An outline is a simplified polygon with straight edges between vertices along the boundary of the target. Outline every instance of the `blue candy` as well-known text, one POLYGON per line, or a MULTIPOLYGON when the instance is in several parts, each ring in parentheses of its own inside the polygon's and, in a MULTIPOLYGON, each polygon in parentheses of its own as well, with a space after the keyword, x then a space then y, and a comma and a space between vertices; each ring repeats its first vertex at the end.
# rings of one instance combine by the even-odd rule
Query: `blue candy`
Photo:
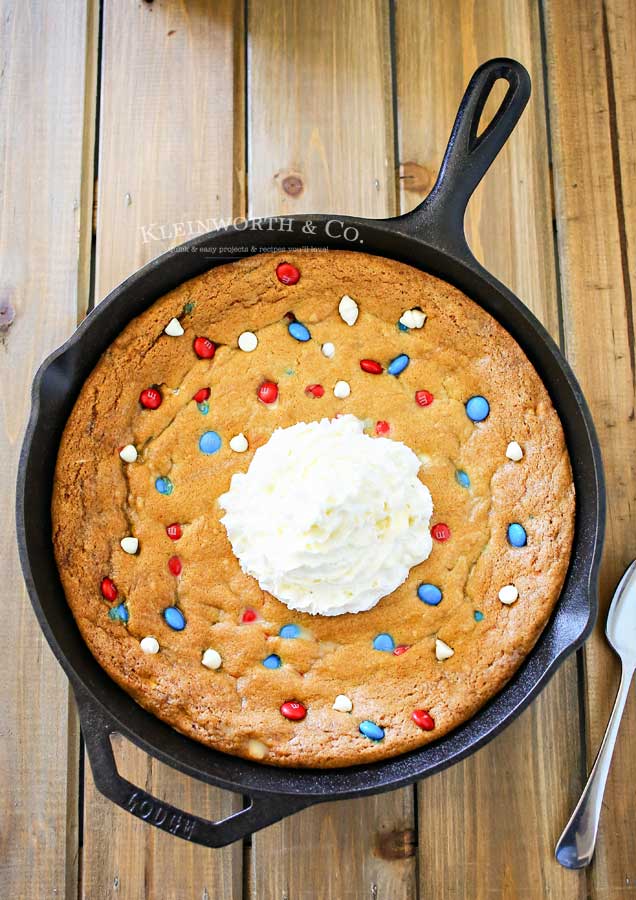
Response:
POLYGON ((390 363, 387 368, 388 373, 394 376, 398 376, 406 369, 409 364, 410 360, 409 356, 405 354, 401 354, 393 359, 390 363))
POLYGON ((289 324, 288 329, 290 335, 299 342, 306 342, 311 339, 311 335, 308 329, 301 323, 297 321, 294 321, 289 324))
POLYGON ((471 421, 476 422, 480 422, 486 419, 490 412, 490 407, 488 402, 485 397, 477 395, 470 398, 466 404, 466 413, 471 421))
POLYGON ((206 402, 201 402, 197 404, 198 409, 202 415, 207 415, 209 411, 209 404, 206 402))
POLYGON ((466 472, 462 470, 457 470, 455 476, 457 481, 461 486, 466 488, 470 487, 470 479, 466 472))
POLYGON ((207 431, 199 438, 199 449, 204 453, 208 455, 216 453, 221 448, 221 437, 214 431, 207 431))
POLYGON ((408 332, 409 328, 405 325, 402 323, 398 321, 397 326, 399 331, 404 332, 408 332))
POLYGON ((384 633, 380 633, 373 639, 373 648, 380 651, 392 652, 395 647, 394 641, 390 634, 384 633))
POLYGON ((300 637, 301 632, 299 626, 295 624, 287 624, 282 626, 279 632, 279 637, 291 639, 300 637))
POLYGON ((384 729, 379 726, 375 723, 369 720, 365 720, 360 723, 359 728, 360 733, 371 740, 376 741, 381 741, 385 735, 384 729))
POLYGON ((511 523, 508 527, 507 534, 508 540, 511 545, 515 547, 524 547, 527 543, 527 535, 525 530, 521 524, 517 523, 511 523))
POLYGON ((155 483, 155 487, 157 491, 161 494, 166 495, 170 495, 173 490, 173 485, 170 479, 166 476, 161 476, 156 479, 155 483))
POLYGON ((166 624, 175 631, 180 631, 184 629, 186 625, 186 621, 182 612, 175 606, 164 608, 163 615, 166 624))
POLYGON ((481 622, 484 618, 484 614, 480 611, 475 609, 474 614, 474 618, 476 622, 481 622))
POLYGON ((124 623, 127 623, 129 619, 129 613, 126 606, 124 602, 123 602, 114 607, 110 609, 108 615, 111 620, 120 621, 124 623))
POLYGON ((265 658, 262 662, 263 666, 269 669, 276 669, 281 667, 282 663, 280 657, 276 654, 271 654, 265 658))
POLYGON ((441 590, 435 585, 428 583, 423 583, 417 588, 417 593, 420 600, 429 605, 436 606, 441 602, 443 595, 441 590))

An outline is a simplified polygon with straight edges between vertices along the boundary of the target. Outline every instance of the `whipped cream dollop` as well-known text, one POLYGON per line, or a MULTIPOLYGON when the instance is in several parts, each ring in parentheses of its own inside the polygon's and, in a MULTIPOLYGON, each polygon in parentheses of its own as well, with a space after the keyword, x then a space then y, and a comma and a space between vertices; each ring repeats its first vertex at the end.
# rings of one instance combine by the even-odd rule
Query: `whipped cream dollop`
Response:
POLYGON ((233 474, 229 491, 218 498, 225 515, 221 520, 243 571, 256 579, 259 585, 291 609, 328 616, 366 611, 405 581, 411 567, 427 559, 433 546, 428 525, 434 508, 429 490, 418 478, 420 463, 414 452, 403 443, 385 438, 372 438, 363 432, 363 423, 351 414, 337 418, 276 429, 267 443, 256 450, 247 472, 233 474))

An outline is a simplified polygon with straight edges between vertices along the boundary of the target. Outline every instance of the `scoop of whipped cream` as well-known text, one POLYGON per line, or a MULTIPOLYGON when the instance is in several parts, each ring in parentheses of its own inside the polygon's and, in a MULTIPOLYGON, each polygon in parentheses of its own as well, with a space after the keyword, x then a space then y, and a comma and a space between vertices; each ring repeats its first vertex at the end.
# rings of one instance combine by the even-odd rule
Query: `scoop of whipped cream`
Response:
POLYGON ((366 611, 405 581, 411 567, 427 559, 433 546, 428 525, 434 508, 429 490, 417 477, 420 463, 414 452, 401 442, 365 435, 362 422, 350 414, 334 419, 277 429, 266 444, 256 450, 247 472, 233 474, 229 491, 218 499, 226 515, 221 519, 243 571, 257 579, 259 585, 291 609, 328 616, 366 611))

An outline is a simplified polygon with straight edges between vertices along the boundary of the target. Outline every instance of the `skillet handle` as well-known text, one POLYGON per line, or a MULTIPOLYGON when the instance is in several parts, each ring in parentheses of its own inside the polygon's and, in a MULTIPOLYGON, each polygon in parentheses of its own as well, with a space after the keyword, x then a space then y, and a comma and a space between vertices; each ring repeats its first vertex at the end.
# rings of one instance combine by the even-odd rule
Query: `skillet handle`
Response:
POLYGON ((212 848, 222 847, 242 839, 248 835, 310 805, 315 802, 306 798, 280 797, 269 795, 248 797, 249 805, 224 819, 214 822, 186 812, 159 799, 121 776, 117 770, 110 737, 117 730, 89 696, 76 688, 75 693, 78 706, 83 737, 96 787, 106 797, 121 808, 148 823, 182 839, 212 848))
POLYGON ((464 229, 464 216, 469 199, 515 127, 530 97, 531 83, 527 70, 517 61, 505 58, 495 58, 481 65, 472 76, 461 102, 436 182, 430 193, 420 205, 399 219, 403 229, 446 253, 463 258, 473 259, 467 244, 464 229), (477 134, 480 119, 486 102, 495 83, 499 78, 507 81, 509 86, 501 105, 488 125, 481 134, 477 134))

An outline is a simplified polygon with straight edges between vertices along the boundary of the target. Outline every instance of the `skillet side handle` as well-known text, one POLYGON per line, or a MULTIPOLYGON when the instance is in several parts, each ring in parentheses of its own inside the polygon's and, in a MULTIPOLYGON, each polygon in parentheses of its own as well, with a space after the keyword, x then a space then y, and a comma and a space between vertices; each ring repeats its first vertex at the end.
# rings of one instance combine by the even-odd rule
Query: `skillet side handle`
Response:
POLYGON ((249 805, 224 819, 214 822, 186 812, 159 799, 122 777, 117 770, 110 737, 116 730, 92 700, 83 691, 75 690, 83 736, 95 784, 100 792, 119 807, 148 823, 182 839, 211 848, 220 848, 242 839, 248 835, 312 804, 311 800, 304 798, 277 797, 273 796, 249 797, 249 805))
POLYGON ((515 127, 530 97, 531 83, 527 70, 517 61, 505 58, 495 58, 481 65, 472 76, 461 102, 449 140, 436 183, 427 197, 419 206, 399 219, 404 230, 451 255, 473 260, 465 238, 464 217, 469 199, 515 127), (502 79, 507 81, 509 86, 498 110, 486 128, 478 135, 479 122, 486 102, 496 81, 502 79))

